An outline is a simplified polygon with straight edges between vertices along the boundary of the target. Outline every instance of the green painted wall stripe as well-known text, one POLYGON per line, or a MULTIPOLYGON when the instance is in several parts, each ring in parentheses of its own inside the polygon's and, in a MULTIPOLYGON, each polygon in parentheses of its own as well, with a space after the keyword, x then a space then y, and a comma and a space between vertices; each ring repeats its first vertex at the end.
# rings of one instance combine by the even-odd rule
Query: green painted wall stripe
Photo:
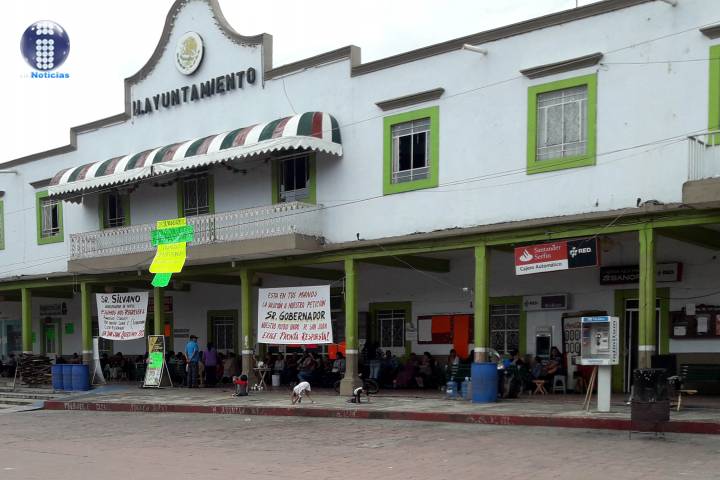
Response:
POLYGON ((533 174, 572 168, 595 165, 596 161, 596 150, 597 130, 596 126, 597 108, 597 74, 591 74, 529 87, 528 91, 527 136, 527 174, 533 174), (538 161, 536 157, 537 145, 537 98, 539 94, 575 87, 587 85, 587 141, 586 154, 583 155, 538 161))
POLYGON ((473 341, 476 348, 485 347, 489 346, 489 297, 488 248, 484 243, 475 247, 474 251, 475 261, 474 294, 474 337, 473 341))
POLYGON ((357 350, 359 346, 358 318, 357 303, 357 291, 358 286, 357 271, 357 265, 354 259, 350 257, 344 257, 345 284, 345 325, 346 349, 352 349, 357 350))
MULTIPOLYGON (((710 47, 709 52, 709 90, 708 97, 709 101, 708 108, 708 130, 716 130, 720 129, 720 45, 715 45, 710 47)), ((720 135, 716 135, 712 142, 714 144, 720 143, 720 135)))

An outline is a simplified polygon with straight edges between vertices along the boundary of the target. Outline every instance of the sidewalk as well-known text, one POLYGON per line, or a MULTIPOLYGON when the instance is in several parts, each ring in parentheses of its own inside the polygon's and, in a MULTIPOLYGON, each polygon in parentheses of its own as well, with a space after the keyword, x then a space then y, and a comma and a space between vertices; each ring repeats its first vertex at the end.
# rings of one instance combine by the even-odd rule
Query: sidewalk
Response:
MULTIPOLYGON (((105 385, 88 392, 45 402, 45 409, 117 412, 167 412, 256 415, 328 417, 341 418, 405 420, 513 425, 630 430, 630 407, 624 403, 624 396, 613 396, 612 413, 585 412, 582 408, 583 395, 565 395, 525 396, 490 404, 475 404, 467 401, 446 399, 442 393, 434 391, 382 391, 370 399, 370 403, 355 404, 329 390, 319 390, 313 393, 314 405, 306 399, 301 405, 290 405, 290 389, 286 387, 274 390, 251 392, 248 397, 233 397, 231 387, 192 390, 183 388, 141 389, 134 385, 105 385)), ((720 397, 697 397, 684 400, 682 412, 671 411, 671 421, 662 427, 664 432, 720 434, 720 397)))

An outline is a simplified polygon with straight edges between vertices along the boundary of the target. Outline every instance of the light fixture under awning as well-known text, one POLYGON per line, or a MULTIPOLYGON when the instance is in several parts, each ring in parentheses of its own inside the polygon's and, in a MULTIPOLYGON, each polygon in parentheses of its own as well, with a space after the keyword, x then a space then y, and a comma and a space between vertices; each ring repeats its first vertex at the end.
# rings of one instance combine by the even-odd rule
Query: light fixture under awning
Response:
POLYGON ((286 117, 262 124, 258 124, 218 134, 177 143, 133 154, 62 170, 53 177, 47 190, 50 197, 66 196, 74 192, 87 192, 198 167, 245 158, 276 151, 290 150, 317 151, 342 156, 342 147, 338 122, 331 115, 321 112, 307 112, 302 114, 286 117))

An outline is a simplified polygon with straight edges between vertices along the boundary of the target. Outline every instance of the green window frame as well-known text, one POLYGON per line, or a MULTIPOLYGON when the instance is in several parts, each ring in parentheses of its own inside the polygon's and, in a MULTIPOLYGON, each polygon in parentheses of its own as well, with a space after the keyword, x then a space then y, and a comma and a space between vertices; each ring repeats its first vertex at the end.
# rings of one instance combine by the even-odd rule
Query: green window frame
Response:
POLYGON ((282 171, 282 163, 292 161, 303 158, 307 158, 307 167, 308 177, 306 190, 307 194, 303 196, 299 196, 289 201, 297 201, 312 204, 316 204, 316 190, 317 186, 316 163, 316 155, 313 153, 309 153, 291 157, 274 159, 271 163, 272 197, 272 204, 285 203, 287 200, 283 198, 281 185, 283 184, 282 171))
POLYGON ((384 148, 383 152, 383 194, 386 195, 429 188, 437 187, 439 182, 439 107, 435 106, 385 117, 383 121, 384 148), (427 161, 428 173, 426 178, 401 182, 393 182, 394 152, 393 127, 400 124, 426 119, 430 120, 428 157, 427 161))
POLYGON ((0 200, 0 250, 4 250, 5 248, 5 233, 4 210, 4 200, 0 200))
POLYGON ((528 91, 527 154, 527 175, 580 167, 596 165, 596 142, 597 130, 596 126, 597 104, 597 74, 590 74, 529 87, 528 91), (583 86, 587 87, 586 115, 586 124, 587 133, 586 142, 586 150, 584 154, 544 160, 537 160, 538 137, 537 133, 538 121, 538 98, 541 94, 574 88, 583 86))
POLYGON ((98 208, 100 229, 104 229, 131 226, 130 207, 130 196, 127 194, 121 194, 118 192, 108 192, 100 195, 98 208), (122 224, 111 225, 110 219, 107 216, 108 202, 110 195, 119 195, 123 211, 123 220, 122 224))
MULTIPOLYGON (((406 355, 409 355, 412 350, 412 342, 407 340, 405 334, 407 330, 408 326, 412 324, 412 303, 408 301, 401 302, 384 302, 370 303, 369 307, 370 319, 370 327, 368 332, 369 340, 381 344, 380 331, 380 326, 382 319, 378 319, 378 313, 392 311, 403 311, 404 316, 404 320, 402 336, 402 340, 406 355)), ((385 346, 382 348, 401 348, 400 344, 393 346, 385 346)))
POLYGON ((43 206, 46 202, 49 196, 47 191, 36 192, 36 213, 37 241, 38 245, 41 245, 64 242, 63 223, 63 218, 62 201, 56 200, 58 225, 56 232, 51 234, 43 234, 43 206))
POLYGON ((200 174, 181 178, 177 182, 177 199, 178 217, 183 217, 200 215, 205 214, 215 214, 214 187, 214 179, 212 175, 208 174, 200 174), (185 186, 186 182, 197 180, 203 178, 207 178, 207 207, 208 211, 202 213, 188 212, 185 203, 185 186))
MULTIPOLYGON (((709 93, 708 97, 709 101, 708 110, 708 131, 720 130, 720 45, 715 45, 710 47, 709 58, 709 93)), ((711 140, 713 144, 720 144, 720 135, 716 135, 711 140)))

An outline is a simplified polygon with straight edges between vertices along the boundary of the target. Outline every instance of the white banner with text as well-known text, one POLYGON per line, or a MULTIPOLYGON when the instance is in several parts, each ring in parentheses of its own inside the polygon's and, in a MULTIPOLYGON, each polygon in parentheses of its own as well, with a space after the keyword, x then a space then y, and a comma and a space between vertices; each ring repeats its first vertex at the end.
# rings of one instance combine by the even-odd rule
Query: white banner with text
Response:
POLYGON ((322 344, 333 343, 330 309, 330 288, 328 284, 319 286, 289 287, 259 289, 258 314, 258 342, 269 344, 322 344))
POLYGON ((132 292, 130 293, 96 294, 98 317, 99 337, 111 340, 128 340, 141 339, 145 337, 145 329, 147 314, 148 292, 132 292))

